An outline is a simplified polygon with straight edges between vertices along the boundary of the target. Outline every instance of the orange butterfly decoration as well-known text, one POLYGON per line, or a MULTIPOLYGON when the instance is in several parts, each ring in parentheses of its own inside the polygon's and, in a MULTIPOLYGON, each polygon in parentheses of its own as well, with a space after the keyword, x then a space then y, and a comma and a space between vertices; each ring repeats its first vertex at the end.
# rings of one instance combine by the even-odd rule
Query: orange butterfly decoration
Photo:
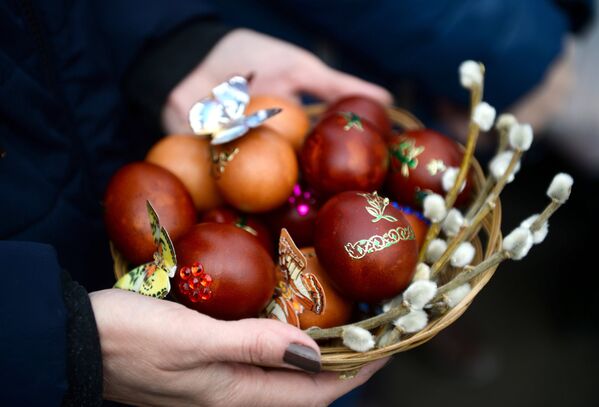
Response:
POLYGON ((282 229, 279 242, 279 267, 282 277, 277 286, 273 300, 269 304, 266 309, 266 313, 269 318, 278 320, 300 327, 299 317, 306 309, 320 315, 325 307, 325 295, 321 284, 315 275, 306 271, 307 262, 304 256, 295 244, 286 229, 282 229))

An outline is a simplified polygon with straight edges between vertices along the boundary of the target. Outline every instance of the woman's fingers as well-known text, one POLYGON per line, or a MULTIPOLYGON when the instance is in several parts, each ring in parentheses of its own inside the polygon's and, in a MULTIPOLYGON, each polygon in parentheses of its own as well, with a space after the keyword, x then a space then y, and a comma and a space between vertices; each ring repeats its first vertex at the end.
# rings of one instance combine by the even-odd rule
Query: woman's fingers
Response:
MULTIPOLYGON (((314 375, 310 375, 300 372, 286 371, 282 370, 260 371, 253 369, 246 371, 237 387, 239 396, 244 395, 239 401, 239 405, 284 406, 328 405, 333 401, 348 392, 364 383, 377 371, 386 364, 387 359, 382 359, 371 363, 363 367, 353 378, 341 379, 338 372, 324 372, 314 375)), ((235 400, 230 405, 237 405, 235 400)))
POLYGON ((389 105, 392 101, 392 97, 390 93, 382 87, 336 70, 329 67, 319 61, 307 66, 305 71, 302 74, 295 77, 295 86, 297 91, 308 93, 313 95, 321 99, 326 102, 331 102, 341 97, 351 95, 359 94, 374 99, 384 105, 389 105))
POLYGON ((293 367, 314 373, 320 371, 320 353, 317 345, 310 337, 300 330, 292 326, 278 321, 266 319, 243 319, 245 320, 227 322, 223 321, 215 321, 213 329, 209 336, 210 345, 203 344, 200 352, 209 352, 205 356, 217 361, 226 362, 236 362, 269 367, 293 367))

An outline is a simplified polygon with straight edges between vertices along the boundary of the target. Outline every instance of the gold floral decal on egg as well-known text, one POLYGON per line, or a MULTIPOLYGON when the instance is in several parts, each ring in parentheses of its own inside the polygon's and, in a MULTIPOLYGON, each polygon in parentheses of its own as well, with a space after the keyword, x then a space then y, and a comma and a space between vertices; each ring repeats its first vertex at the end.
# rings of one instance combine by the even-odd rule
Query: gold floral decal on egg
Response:
POLYGON ((371 253, 383 250, 402 241, 415 240, 415 235, 413 230, 409 225, 404 227, 400 226, 390 230, 382 235, 375 235, 367 239, 363 239, 353 243, 347 243, 344 247, 350 257, 357 260, 362 258, 371 253))
POLYGON ((439 173, 444 172, 447 168, 445 164, 442 160, 438 159, 432 159, 427 165, 426 167, 428 171, 431 176, 434 176, 439 173))
POLYGON ((218 179, 224 172, 228 163, 232 161, 235 156, 240 152, 239 148, 237 147, 230 151, 226 151, 226 150, 218 152, 215 150, 213 146, 210 146, 212 165, 212 175, 218 179))
POLYGON ((363 126, 361 120, 359 116, 352 112, 339 112, 339 116, 340 114, 346 121, 346 125, 342 128, 346 131, 348 131, 354 128, 359 131, 363 131, 363 126))
POLYGON ((390 203, 389 199, 378 196, 378 194, 376 191, 370 194, 365 194, 361 193, 357 195, 364 196, 367 201, 369 206, 365 207, 365 209, 369 214, 373 216, 371 222, 375 223, 383 219, 391 222, 395 222, 398 220, 394 217, 389 215, 385 215, 384 212, 386 208, 390 203))
POLYGON ((409 177, 410 170, 417 168, 419 162, 417 157, 424 152, 425 148, 424 146, 415 147, 415 140, 408 138, 403 139, 397 144, 391 148, 391 155, 398 160, 401 164, 400 170, 402 175, 405 177, 409 177))

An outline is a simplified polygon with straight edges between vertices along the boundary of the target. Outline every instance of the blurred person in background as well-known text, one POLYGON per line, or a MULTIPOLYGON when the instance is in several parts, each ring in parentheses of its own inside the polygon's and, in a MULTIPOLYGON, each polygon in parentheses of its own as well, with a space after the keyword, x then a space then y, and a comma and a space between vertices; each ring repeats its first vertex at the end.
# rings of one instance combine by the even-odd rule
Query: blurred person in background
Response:
POLYGON ((538 131, 557 110, 571 86, 571 68, 572 54, 567 35, 582 31, 590 19, 592 2, 588 0, 432 0, 423 5, 420 0, 349 1, 273 0, 261 1, 253 0, 241 2, 224 0, 218 2, 223 18, 232 24, 241 24, 299 44, 316 52, 333 65, 378 83, 393 91, 396 104, 414 111, 424 122, 433 123, 456 136, 464 133, 468 95, 461 87, 457 79, 457 68, 462 61, 469 59, 480 61, 486 66, 485 99, 500 112, 511 110, 523 121, 532 122, 538 131))

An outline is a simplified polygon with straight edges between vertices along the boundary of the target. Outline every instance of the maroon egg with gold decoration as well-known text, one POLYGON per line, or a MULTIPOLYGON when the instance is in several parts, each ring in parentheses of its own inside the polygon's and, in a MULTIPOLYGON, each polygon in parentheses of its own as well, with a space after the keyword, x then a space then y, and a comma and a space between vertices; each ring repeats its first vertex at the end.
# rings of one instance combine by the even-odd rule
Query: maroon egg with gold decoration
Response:
MULTIPOLYGON (((448 168, 460 166, 463 155, 463 150, 457 142, 442 134, 430 129, 419 129, 407 131, 392 137, 389 143, 390 158, 391 162, 386 185, 391 197, 399 203, 416 208, 421 208, 424 197, 431 192, 442 195, 446 194, 442 184, 443 175, 448 168)), ((460 206, 468 202, 470 194, 472 182, 468 180, 463 190, 459 195, 455 205, 460 206)))
POLYGON ((419 249, 421 248, 424 241, 430 225, 430 221, 424 217, 422 213, 411 208, 412 207, 398 205, 396 202, 393 202, 393 206, 400 210, 404 216, 411 226, 414 231, 417 244, 419 249))
POLYGON ((383 105, 377 101, 362 95, 349 95, 335 101, 327 108, 326 113, 351 112, 368 121, 375 126, 382 136, 386 138, 391 133, 391 122, 383 105))
POLYGON ((372 191, 378 189, 384 181, 389 163, 389 158, 386 144, 381 135, 373 125, 351 112, 339 112, 324 117, 315 127, 305 141, 301 153, 301 162, 304 176, 308 184, 323 196, 330 196, 347 190, 372 191))
POLYGON ((418 252, 414 232, 409 223, 398 209, 390 205, 389 200, 374 193, 365 193, 354 191, 347 191, 332 197, 319 211, 316 222, 314 246, 319 260, 325 269, 333 284, 343 296, 357 301, 376 302, 395 296, 404 290, 410 282, 417 262, 418 252))
POLYGON ((200 223, 208 222, 217 223, 231 224, 238 227, 256 237, 269 254, 274 254, 273 241, 269 230, 256 216, 248 215, 230 208, 224 207, 218 207, 203 213, 200 217, 200 223))

